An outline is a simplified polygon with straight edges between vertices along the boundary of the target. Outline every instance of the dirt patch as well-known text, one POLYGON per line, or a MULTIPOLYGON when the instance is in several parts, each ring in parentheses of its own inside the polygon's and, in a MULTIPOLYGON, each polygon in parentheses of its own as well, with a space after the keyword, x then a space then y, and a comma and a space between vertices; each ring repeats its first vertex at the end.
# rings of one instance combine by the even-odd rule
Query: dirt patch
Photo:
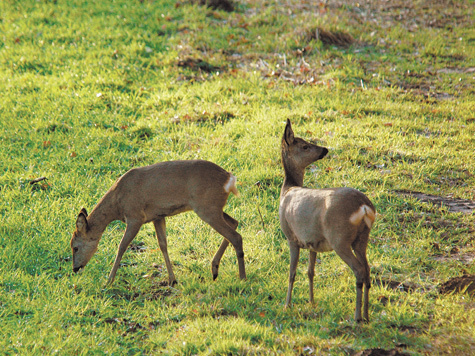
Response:
POLYGON ((206 6, 214 10, 222 10, 227 12, 231 12, 235 10, 235 4, 233 0, 189 0, 190 3, 197 4, 202 6, 206 6))
POLYGON ((406 196, 411 196, 423 202, 430 203, 435 205, 444 206, 448 208, 452 212, 459 212, 469 214, 473 214, 475 210, 475 201, 471 200, 446 197, 439 196, 418 192, 414 191, 398 190, 395 193, 406 196))
POLYGON ((139 323, 137 322, 131 321, 125 318, 105 318, 107 319, 103 319, 104 323, 114 325, 119 327, 124 330, 122 334, 122 336, 126 336, 127 334, 134 333, 138 332, 138 331, 146 329, 146 328, 139 323))
POLYGON ((439 286, 439 294, 448 294, 453 292, 458 293, 464 292, 470 295, 475 295, 475 275, 464 275, 461 277, 456 277, 451 279, 444 283, 439 286))
POLYGON ((438 211, 433 211, 433 207, 429 207, 429 212, 416 212, 412 210, 403 211, 396 217, 402 230, 412 229, 416 226, 431 230, 440 231, 438 240, 431 242, 432 248, 435 255, 441 255, 444 251, 452 254, 457 254, 461 251, 457 245, 463 248, 467 247, 475 238, 475 224, 471 221, 466 221, 457 217, 442 217, 438 211))
POLYGON ((229 310, 224 308, 217 308, 219 309, 215 309, 210 312, 210 316, 214 318, 215 319, 219 319, 222 317, 226 317, 228 316, 235 317, 239 316, 237 312, 233 310, 229 310))
POLYGON ((341 31, 334 31, 326 30, 320 27, 316 28, 308 31, 306 36, 306 40, 309 41, 313 39, 320 41, 325 45, 343 47, 348 47, 357 41, 348 33, 341 31))
POLYGON ((192 69, 190 70, 210 73, 222 70, 219 66, 215 66, 199 58, 186 57, 186 58, 178 60, 177 65, 178 67, 192 69))
POLYGON ((460 68, 456 67, 449 67, 445 68, 439 69, 438 68, 437 73, 450 74, 454 73, 458 74, 465 73, 475 73, 475 67, 460 68))
MULTIPOLYGON (((396 281, 390 280, 380 279, 382 280, 377 280, 375 281, 375 285, 382 286, 389 289, 396 290, 404 292, 425 291, 428 289, 414 283, 404 283, 396 281)), ((381 302, 384 304, 383 300, 381 302)))
POLYGON ((171 122, 177 124, 185 122, 202 123, 223 124, 237 117, 232 112, 225 111, 210 113, 206 111, 202 112, 195 112, 187 114, 180 116, 174 116, 171 120, 171 122))
POLYGON ((457 248, 455 247, 451 250, 449 255, 438 255, 430 257, 434 260, 439 262, 458 261, 465 265, 470 265, 474 262, 475 258, 475 254, 474 252, 462 253, 458 253, 457 248))
POLYGON ((378 348, 373 348, 375 349, 369 349, 358 352, 352 355, 355 356, 399 356, 403 355, 405 356, 409 356, 409 354, 401 351, 397 348, 389 350, 382 349, 378 348))
POLYGON ((138 253, 142 253, 146 251, 147 249, 144 242, 140 241, 138 242, 132 242, 128 249, 130 251, 138 253))
POLYGON ((444 92, 435 91, 436 85, 428 80, 419 80, 418 82, 414 83, 407 82, 403 81, 398 81, 397 85, 401 88, 407 93, 411 93, 415 100, 423 101, 429 103, 434 102, 437 100, 445 100, 452 99, 454 96, 448 93, 444 92))
POLYGON ((172 295, 174 290, 172 287, 168 287, 168 282, 163 283, 167 286, 161 286, 161 288, 157 288, 153 289, 144 295, 144 298, 149 301, 159 300, 163 299, 172 295))
MULTIPOLYGON (((375 22, 381 24, 381 28, 389 28, 398 25, 404 28, 410 32, 417 31, 420 27, 443 28, 453 28, 455 23, 459 27, 463 26, 470 27, 473 23, 471 16, 470 7, 469 3, 440 0, 430 0, 419 3, 404 0, 382 1, 363 0, 358 2, 358 6, 349 9, 354 20, 359 22, 364 21, 368 23, 375 22)), ((340 8, 348 3, 341 1, 332 2, 331 7, 340 8)))
POLYGON ((399 330, 408 334, 412 334, 413 335, 418 333, 419 331, 420 330, 416 327, 409 325, 390 325, 393 327, 398 329, 399 330))

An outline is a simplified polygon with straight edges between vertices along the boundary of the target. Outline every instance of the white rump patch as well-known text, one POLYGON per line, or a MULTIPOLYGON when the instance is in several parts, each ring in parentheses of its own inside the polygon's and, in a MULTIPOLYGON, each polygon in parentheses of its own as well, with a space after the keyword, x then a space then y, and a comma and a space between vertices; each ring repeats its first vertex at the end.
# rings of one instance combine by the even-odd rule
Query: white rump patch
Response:
POLYGON ((239 196, 239 193, 236 186, 237 178, 232 174, 230 174, 230 176, 227 182, 225 183, 224 188, 225 192, 230 193, 231 191, 234 195, 239 196))
POLYGON ((354 225, 358 225, 360 224, 363 219, 368 228, 371 228, 373 223, 375 219, 375 213, 370 207, 366 205, 362 205, 357 211, 350 216, 350 222, 354 225))

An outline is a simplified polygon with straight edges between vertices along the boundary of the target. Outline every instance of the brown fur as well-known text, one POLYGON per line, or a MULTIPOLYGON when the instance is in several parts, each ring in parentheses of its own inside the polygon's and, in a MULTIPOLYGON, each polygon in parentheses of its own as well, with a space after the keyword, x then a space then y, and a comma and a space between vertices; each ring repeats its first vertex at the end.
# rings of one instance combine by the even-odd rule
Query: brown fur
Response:
POLYGON ((233 175, 211 162, 200 160, 190 161, 174 161, 158 163, 153 165, 132 169, 117 180, 89 215, 84 208, 79 213, 71 242, 73 253, 73 270, 77 271, 85 266, 97 250, 98 243, 107 225, 114 220, 123 220, 127 225, 125 233, 120 243, 115 261, 108 280, 108 284, 112 283, 123 255, 143 224, 153 221, 158 241, 167 266, 170 285, 177 283, 168 257, 165 218, 187 211, 192 210, 225 238, 213 259, 212 266, 213 278, 217 278, 220 260, 230 242, 234 247, 238 258, 239 272, 241 279, 246 278, 241 235, 235 231, 239 222, 222 211, 230 192, 238 193, 235 184, 228 184, 233 175))
POLYGON ((314 271, 317 252, 325 252, 334 250, 350 266, 356 277, 357 295, 355 317, 356 321, 368 320, 368 293, 370 286, 369 266, 366 257, 366 250, 370 231, 376 212, 372 203, 364 194, 355 189, 347 188, 310 189, 303 187, 303 180, 305 169, 309 164, 324 157, 328 153, 327 149, 310 143, 300 138, 295 137, 288 119, 282 141, 282 161, 285 172, 285 177, 281 192, 279 212, 281 227, 288 240, 291 257, 288 291, 286 301, 286 308, 290 305, 292 292, 300 250, 301 248, 310 249, 308 272, 310 292, 310 302, 314 303, 313 285, 314 271), (361 308, 363 283, 365 287, 364 300, 364 315, 361 317, 361 308))

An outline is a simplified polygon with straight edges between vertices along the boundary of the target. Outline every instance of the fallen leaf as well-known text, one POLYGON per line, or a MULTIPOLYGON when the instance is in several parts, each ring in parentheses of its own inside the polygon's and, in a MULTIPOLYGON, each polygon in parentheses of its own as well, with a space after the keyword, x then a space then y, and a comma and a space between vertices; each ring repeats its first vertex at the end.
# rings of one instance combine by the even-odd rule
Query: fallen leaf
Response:
POLYGON ((49 184, 45 182, 46 183, 42 183, 40 186, 41 191, 42 190, 46 190, 50 188, 50 185, 49 184))

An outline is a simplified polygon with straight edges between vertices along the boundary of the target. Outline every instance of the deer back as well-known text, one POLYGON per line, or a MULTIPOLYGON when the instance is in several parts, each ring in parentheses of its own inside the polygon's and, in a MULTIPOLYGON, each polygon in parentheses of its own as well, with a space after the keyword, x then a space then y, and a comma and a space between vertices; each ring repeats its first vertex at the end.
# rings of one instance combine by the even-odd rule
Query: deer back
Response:
POLYGON ((201 160, 192 160, 190 161, 177 161, 163 162, 148 166, 132 169, 122 176, 111 189, 114 193, 117 205, 125 219, 139 215, 143 217, 144 223, 151 221, 161 216, 171 216, 189 210, 193 210, 200 206, 224 206, 231 190, 237 192, 235 185, 235 177, 230 173, 212 162, 201 160))

